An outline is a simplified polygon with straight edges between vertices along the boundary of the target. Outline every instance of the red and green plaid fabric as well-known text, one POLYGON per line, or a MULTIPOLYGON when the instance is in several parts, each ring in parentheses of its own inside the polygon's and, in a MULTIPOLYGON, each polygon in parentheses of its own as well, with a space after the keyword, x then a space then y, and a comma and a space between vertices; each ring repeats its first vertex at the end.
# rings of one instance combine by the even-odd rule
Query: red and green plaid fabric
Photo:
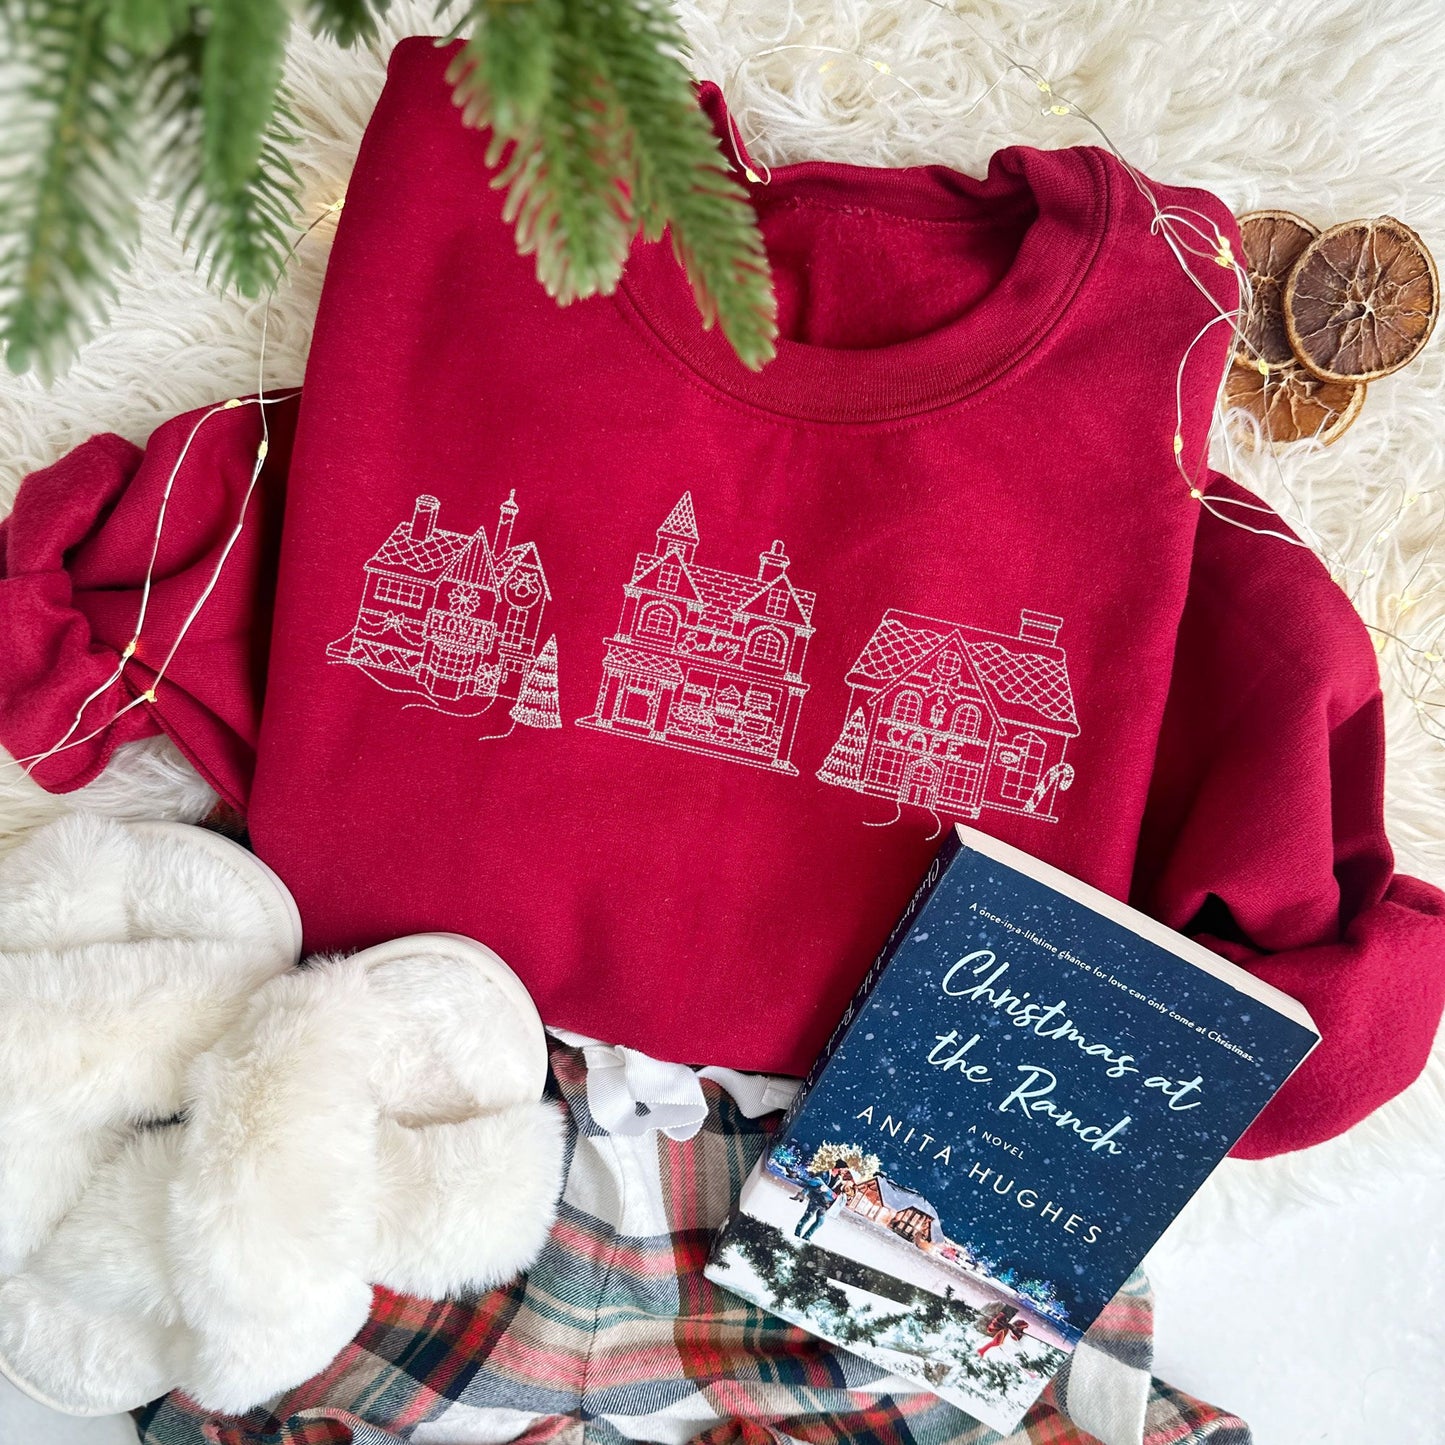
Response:
MULTIPOLYGON (((1001 1438, 955 1408, 751 1306, 702 1278, 710 1241, 776 1122, 746 1119, 716 1083, 704 1082, 709 1117, 696 1137, 680 1143, 657 1133, 622 1137, 600 1128, 587 1109, 585 1065, 581 1051, 553 1042, 553 1089, 570 1116, 567 1180, 558 1220, 545 1250, 528 1274, 511 1286, 466 1301, 424 1301, 377 1290, 370 1322, 323 1374, 241 1419, 210 1414, 175 1393, 136 1413, 144 1445, 493 1445, 619 1445, 628 1440, 690 1445, 977 1445, 1001 1438)), ((1249 1445, 1242 1421, 1149 1379, 1152 1306, 1142 1276, 1136 1276, 1103 1316, 1069 1366, 1035 1406, 1008 1445, 1084 1445, 1093 1440, 1070 1416, 1104 1433, 1108 1445, 1249 1445)))

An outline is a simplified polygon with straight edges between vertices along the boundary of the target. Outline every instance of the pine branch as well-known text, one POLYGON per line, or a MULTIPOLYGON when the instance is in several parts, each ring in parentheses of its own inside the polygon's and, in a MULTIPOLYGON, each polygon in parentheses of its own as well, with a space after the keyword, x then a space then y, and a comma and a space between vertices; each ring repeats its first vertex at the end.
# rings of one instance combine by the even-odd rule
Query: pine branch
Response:
POLYGON ((279 92, 262 136, 257 163, 239 185, 227 184, 206 167, 204 92, 207 38, 192 32, 179 37, 165 52, 155 69, 152 102, 159 125, 156 150, 158 167, 176 208, 176 224, 187 244, 197 249, 197 264, 208 263, 208 283, 232 286, 247 296, 256 296, 277 281, 290 243, 290 233, 298 205, 299 181, 287 153, 294 140, 293 120, 284 92, 279 92))
POLYGON ((520 254, 535 254, 538 280, 559 303, 615 289, 635 224, 625 185, 626 148, 615 100, 599 74, 575 15, 574 0, 533 0, 474 11, 473 34, 451 69, 465 120, 493 128, 493 160, 506 159, 493 184, 508 190, 503 219, 514 225, 520 254))
POLYGON ((201 100, 204 114, 203 157, 207 184, 214 195, 228 195, 251 183, 264 148, 267 129, 273 119, 290 19, 283 0, 208 0, 209 23, 205 31, 201 75, 201 100))
POLYGON ((188 0, 109 0, 104 8, 106 21, 111 37, 131 50, 138 56, 155 54, 173 42, 190 25, 190 10, 188 0))
MULTIPOLYGON (((135 232, 139 158, 162 173, 176 204, 177 224, 209 265, 210 278, 254 295, 275 281, 287 252, 299 185, 287 154, 294 124, 279 85, 291 0, 0 0, 0 71, 20 78, 0 89, 0 337, 11 367, 54 371, 104 309, 135 232), (159 143, 148 151, 135 143, 136 122, 143 114, 159 143)), ((716 321, 749 366, 771 356, 775 327, 766 258, 754 217, 692 95, 676 26, 663 0, 470 0, 471 37, 452 68, 455 95, 467 123, 490 126, 507 218, 545 288, 561 301, 614 290, 638 226, 652 239, 669 230, 708 326, 716 321)), ((310 23, 346 44, 373 36, 390 0, 304 0, 310 23)))
POLYGON ((480 0, 465 18, 472 35, 450 71, 456 100, 469 124, 492 127, 495 156, 507 156, 496 183, 508 186, 507 219, 516 221, 519 250, 536 254, 539 280, 561 301, 614 289, 638 221, 651 239, 670 226, 675 250, 688 271, 706 326, 717 320, 746 364, 758 367, 772 355, 776 328, 765 250, 747 197, 728 172, 708 122, 697 106, 680 53, 681 37, 662 0, 540 0, 511 4, 480 0))
POLYGON ((634 196, 645 235, 655 241, 670 226, 674 250, 690 278, 705 327, 717 321, 744 364, 756 369, 772 357, 777 333, 776 310, 765 246, 747 195, 731 174, 708 119, 696 103, 680 56, 685 42, 665 0, 594 0, 598 54, 633 137, 634 196))
POLYGON ((99 0, 33 0, 4 7, 0 49, 21 77, 6 98, 6 121, 0 138, 0 338, 12 371, 35 367, 48 377, 77 344, 89 326, 103 317, 113 290, 111 274, 125 263, 136 229, 137 176, 132 137, 137 91, 136 71, 127 53, 109 35, 99 0))
POLYGON ((379 22, 385 16, 391 0, 310 0, 307 7, 313 29, 346 47, 375 39, 379 22))

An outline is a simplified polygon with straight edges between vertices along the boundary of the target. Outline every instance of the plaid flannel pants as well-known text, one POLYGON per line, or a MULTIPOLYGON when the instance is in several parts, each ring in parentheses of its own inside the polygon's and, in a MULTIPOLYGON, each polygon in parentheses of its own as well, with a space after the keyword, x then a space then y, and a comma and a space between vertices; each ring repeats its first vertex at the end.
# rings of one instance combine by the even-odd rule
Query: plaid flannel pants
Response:
MULTIPOLYGON (((558 1220, 546 1249, 524 1278, 472 1300, 424 1301, 377 1290, 371 1320, 324 1373, 242 1418, 211 1415, 175 1393, 136 1412, 144 1445, 480 1445, 620 1445, 627 1440, 692 1445, 983 1445, 1001 1437, 936 1397, 749 1305, 702 1278, 711 1239, 777 1120, 748 1120, 717 1083, 704 1081, 707 1118, 692 1139, 608 1132, 592 1118, 587 1099, 587 1065, 581 1050, 553 1041, 551 1091, 570 1114, 566 1183, 558 1220)), ((1135 1274, 1007 1445, 1172 1445, 1249 1445, 1244 1423, 1149 1377, 1152 1307, 1146 1283, 1135 1274)))

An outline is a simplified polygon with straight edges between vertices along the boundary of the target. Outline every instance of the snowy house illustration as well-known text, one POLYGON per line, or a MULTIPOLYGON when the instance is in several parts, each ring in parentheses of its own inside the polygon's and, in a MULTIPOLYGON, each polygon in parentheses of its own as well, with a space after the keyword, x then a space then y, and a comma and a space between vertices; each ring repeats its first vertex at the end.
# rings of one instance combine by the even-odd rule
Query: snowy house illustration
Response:
POLYGON ((937 1210, 923 1195, 896 1183, 882 1172, 852 1183, 840 1181, 847 1207, 861 1216, 885 1227, 901 1237, 922 1247, 941 1240, 943 1235, 937 1210))
POLYGON ((817 775, 824 782, 962 818, 975 818, 985 807, 1054 821, 1056 796, 1072 784, 1074 773, 1064 756, 1069 742, 1079 731, 1065 653, 1057 642, 1062 618, 1024 609, 1016 636, 892 609, 887 611, 846 678, 851 691, 843 729, 817 775))
POLYGON ((700 540, 691 493, 685 493, 657 530, 655 549, 639 553, 626 586, 617 633, 608 638, 595 711, 579 725, 794 775, 790 754, 804 695, 803 671, 816 595, 793 585, 783 542, 775 541, 760 555, 756 573, 732 572, 702 565, 695 559, 700 540))
POLYGON ((327 649, 329 661, 355 665, 389 690, 419 694, 444 711, 476 716, 501 699, 513 702, 513 720, 532 726, 561 726, 556 713, 556 639, 541 640, 542 619, 551 595, 536 544, 511 540, 518 509, 514 491, 501 506, 495 531, 456 532, 438 526, 439 501, 433 495, 418 496, 412 516, 398 523, 365 564, 363 589, 353 628, 327 649))

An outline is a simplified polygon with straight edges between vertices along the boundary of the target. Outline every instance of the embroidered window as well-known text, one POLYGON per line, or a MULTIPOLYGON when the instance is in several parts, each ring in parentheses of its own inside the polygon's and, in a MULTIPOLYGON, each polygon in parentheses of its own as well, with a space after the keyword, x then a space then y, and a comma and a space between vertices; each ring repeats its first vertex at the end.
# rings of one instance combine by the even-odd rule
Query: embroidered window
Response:
POLYGON ((503 643, 514 646, 520 645, 524 639, 526 627, 527 613, 523 608, 511 608, 504 627, 502 638, 503 643))
POLYGON ((373 596, 377 602, 390 603, 413 608, 421 606, 426 597, 426 589, 422 585, 389 576, 381 576, 376 580, 373 596))
POLYGON ((670 640, 675 637, 677 630, 677 617, 671 607, 661 603, 653 603, 643 609, 639 621, 638 632, 654 637, 670 640))
POLYGON ((922 700, 919 694, 905 690, 897 694, 893 702, 890 717, 895 720, 907 723, 915 723, 920 721, 922 713, 922 700))
POLYGON ((773 617, 781 617, 785 615, 788 609, 788 594, 785 586, 776 586, 768 594, 765 605, 767 613, 773 617))
POLYGON ((674 593, 678 590, 681 576, 681 568, 674 555, 670 554, 659 570, 658 577, 658 584, 659 590, 674 593))
POLYGON ((891 790, 896 788, 901 783, 904 770, 904 755, 896 749, 887 747, 877 747, 868 763, 868 780, 891 790))
POLYGON ((1031 796, 1040 778, 1045 751, 1045 741, 1030 731, 1016 737, 997 754, 998 761, 1004 765, 1004 772, 1000 787, 1000 796, 1007 801, 1022 802, 1031 796))
POLYGON ((969 809, 976 809, 981 769, 975 764, 954 764, 947 765, 939 792, 940 800, 969 809))
POLYGON ((438 645, 433 650, 429 665, 431 671, 435 676, 455 681, 464 680, 476 671, 477 661, 475 653, 465 648, 438 645))
POLYGON ((781 663, 786 653, 786 640, 776 629, 764 628, 753 634, 749 641, 748 648, 749 655, 758 661, 775 665, 781 663))
POLYGON ((978 739, 981 735, 982 714, 978 707, 969 703, 963 703, 955 709, 952 720, 951 730, 954 734, 967 739, 978 739))

